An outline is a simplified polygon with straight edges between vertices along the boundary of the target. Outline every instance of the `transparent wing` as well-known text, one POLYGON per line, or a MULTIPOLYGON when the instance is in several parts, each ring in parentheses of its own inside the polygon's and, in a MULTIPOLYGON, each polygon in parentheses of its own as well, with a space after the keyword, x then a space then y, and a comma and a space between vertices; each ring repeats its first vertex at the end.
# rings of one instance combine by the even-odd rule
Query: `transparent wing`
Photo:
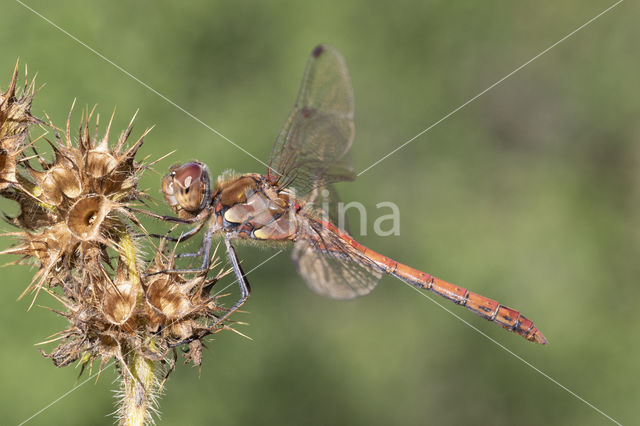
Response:
POLYGON ((325 221, 329 222, 336 226, 342 231, 349 232, 349 225, 345 214, 341 214, 339 210, 340 200, 338 194, 333 185, 326 185, 328 186, 315 187, 305 196, 305 210, 314 217, 318 217, 325 221))
POLYGON ((297 267, 299 273, 311 289, 322 295, 337 299, 349 299, 369 293, 377 284, 383 274, 375 264, 341 239, 339 235, 322 226, 318 222, 310 221, 308 227, 305 231, 305 238, 300 238, 295 244, 292 254, 292 258, 297 267))
POLYGON ((277 182, 280 186, 294 188, 298 195, 307 194, 311 189, 339 181, 351 180, 355 178, 348 151, 354 139, 354 109, 353 92, 344 59, 338 51, 329 46, 319 45, 313 50, 306 69, 296 103, 274 145, 271 155, 268 175, 272 182, 277 182))

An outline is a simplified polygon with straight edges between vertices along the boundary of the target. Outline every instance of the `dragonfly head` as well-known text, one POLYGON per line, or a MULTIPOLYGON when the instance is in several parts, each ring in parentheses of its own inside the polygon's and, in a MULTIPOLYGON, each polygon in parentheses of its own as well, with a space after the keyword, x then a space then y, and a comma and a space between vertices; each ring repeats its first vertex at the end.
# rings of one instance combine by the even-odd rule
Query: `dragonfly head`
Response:
POLYGON ((185 211, 192 214, 197 214, 204 209, 209 201, 211 190, 211 184, 208 169, 205 164, 198 162, 189 162, 184 164, 171 167, 168 174, 162 179, 162 190, 167 203, 175 213, 180 213, 180 211, 185 211))

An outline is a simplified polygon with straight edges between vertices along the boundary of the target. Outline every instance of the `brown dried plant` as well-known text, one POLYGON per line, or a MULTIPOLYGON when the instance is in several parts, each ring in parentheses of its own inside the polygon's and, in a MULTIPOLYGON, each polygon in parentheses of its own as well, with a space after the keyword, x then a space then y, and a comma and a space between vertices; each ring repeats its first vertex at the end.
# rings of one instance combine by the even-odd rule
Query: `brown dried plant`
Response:
POLYGON ((91 371, 94 360, 99 359, 98 375, 111 359, 115 359, 122 382, 121 402, 118 413, 121 424, 142 424, 150 421, 155 399, 177 358, 176 346, 189 342, 184 352, 186 361, 199 366, 202 359, 202 336, 230 328, 228 324, 212 325, 224 310, 209 290, 226 273, 215 260, 207 271, 189 276, 174 272, 150 275, 150 273, 174 269, 174 256, 164 239, 155 245, 129 207, 148 198, 137 186, 141 174, 151 166, 137 161, 135 157, 149 130, 145 131, 134 143, 128 144, 135 117, 113 146, 108 143, 113 114, 102 137, 98 136, 99 116, 95 120, 95 131, 91 134, 94 113, 84 110, 77 138, 71 136, 72 105, 64 131, 59 131, 48 118, 46 122, 31 115, 31 104, 36 93, 33 81, 18 89, 18 68, 17 64, 9 86, 0 96, 0 195, 18 203, 21 211, 16 217, 5 217, 19 231, 3 234, 15 238, 15 244, 0 253, 20 256, 14 263, 35 264, 37 271, 22 295, 33 294, 33 302, 42 290, 51 295, 63 308, 50 310, 68 319, 68 327, 52 336, 46 343, 59 343, 50 353, 41 352, 59 368, 77 362, 91 371), (32 140, 28 130, 34 126, 54 135, 53 142, 44 137, 32 140), (139 254, 150 247, 155 254, 150 262, 143 262, 139 254), (48 145, 49 156, 38 150, 36 144, 48 145))

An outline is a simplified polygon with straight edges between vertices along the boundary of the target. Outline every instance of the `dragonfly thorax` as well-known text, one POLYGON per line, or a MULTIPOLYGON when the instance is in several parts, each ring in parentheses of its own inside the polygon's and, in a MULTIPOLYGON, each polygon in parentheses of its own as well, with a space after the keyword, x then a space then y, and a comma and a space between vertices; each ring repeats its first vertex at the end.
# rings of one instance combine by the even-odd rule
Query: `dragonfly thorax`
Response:
POLYGON ((219 226, 226 231, 240 238, 246 238, 276 240, 289 240, 295 238, 297 231, 296 211, 293 207, 294 202, 285 191, 269 182, 268 177, 262 175, 250 173, 233 177, 227 180, 218 181, 212 195, 214 211, 218 219, 219 226))

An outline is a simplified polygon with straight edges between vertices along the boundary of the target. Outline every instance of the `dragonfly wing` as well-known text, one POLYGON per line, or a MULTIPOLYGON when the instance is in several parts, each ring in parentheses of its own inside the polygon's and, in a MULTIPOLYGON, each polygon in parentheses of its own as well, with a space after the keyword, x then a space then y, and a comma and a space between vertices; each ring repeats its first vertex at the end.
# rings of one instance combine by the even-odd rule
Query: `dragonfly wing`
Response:
POLYGON ((355 179, 354 172, 348 152, 353 141, 355 132, 353 120, 354 112, 353 91, 344 59, 336 49, 320 44, 313 51, 308 63, 296 103, 274 145, 270 159, 269 178, 281 186, 294 188, 300 196, 313 189, 334 182, 355 179))
POLYGON ((379 268, 371 261, 352 247, 344 243, 338 235, 324 227, 313 226, 307 231, 308 238, 301 238, 295 243, 292 255, 293 260, 297 267, 299 273, 311 289, 322 295, 337 299, 349 299, 369 293, 378 283, 382 274, 379 268))
POLYGON ((337 226, 340 230, 349 232, 349 225, 346 215, 339 210, 340 202, 340 198, 334 186, 330 184, 325 186, 313 188, 305 198, 305 210, 312 215, 316 217, 321 217, 323 221, 329 222, 337 226))

